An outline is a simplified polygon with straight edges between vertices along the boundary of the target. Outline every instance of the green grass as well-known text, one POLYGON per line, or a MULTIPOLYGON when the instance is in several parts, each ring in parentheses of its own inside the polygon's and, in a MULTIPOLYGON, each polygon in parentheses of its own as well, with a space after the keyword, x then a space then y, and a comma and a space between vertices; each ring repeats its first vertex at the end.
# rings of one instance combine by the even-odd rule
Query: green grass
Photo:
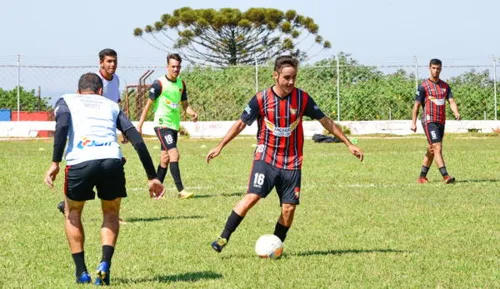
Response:
MULTIPOLYGON (((168 197, 160 201, 148 199, 145 173, 131 145, 125 145, 127 185, 129 197, 122 202, 122 216, 127 222, 121 229, 112 267, 112 287, 121 288, 500 288, 500 136, 476 137, 472 135, 448 135, 445 141, 444 154, 449 172, 459 180, 453 185, 444 185, 436 167, 432 167, 429 175, 430 183, 422 186, 416 183, 425 147, 425 138, 360 138, 359 146, 366 152, 366 161, 362 165, 340 144, 317 144, 307 140, 305 147, 301 203, 297 210, 294 226, 289 232, 283 257, 276 261, 260 259, 254 253, 254 243, 261 234, 272 233, 279 213, 278 197, 273 193, 251 210, 221 254, 214 253, 209 244, 221 231, 232 208, 245 192, 252 159, 254 139, 236 139, 208 166, 204 161, 205 154, 218 140, 180 139, 181 167, 185 188, 196 193, 196 199, 177 200, 171 177, 167 176, 168 197)), ((51 161, 52 141, 33 141, 0 141, 0 185, 1 191, 0 214, 0 288, 74 288, 74 268, 63 229, 63 216, 55 209, 62 196, 63 174, 58 177, 54 190, 47 189, 42 178, 51 161)), ((93 276, 101 255, 99 231, 101 216, 99 202, 90 201, 84 211, 87 265, 93 276)), ((157 140, 148 140, 148 146, 156 164, 159 154, 157 140)))

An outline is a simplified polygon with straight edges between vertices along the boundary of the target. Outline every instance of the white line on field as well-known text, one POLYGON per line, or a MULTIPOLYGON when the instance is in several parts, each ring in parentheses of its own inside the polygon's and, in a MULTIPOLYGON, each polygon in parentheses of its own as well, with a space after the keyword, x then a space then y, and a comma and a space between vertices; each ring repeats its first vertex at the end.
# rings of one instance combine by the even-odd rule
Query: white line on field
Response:
MULTIPOLYGON (((386 188, 403 187, 407 187, 412 186, 417 184, 374 184, 376 183, 362 184, 356 183, 354 184, 328 184, 320 185, 314 184, 306 185, 302 185, 302 189, 306 189, 326 188, 330 187, 341 188, 386 188)), ((186 190, 190 191, 198 191, 207 190, 215 188, 215 186, 195 186, 191 187, 185 187, 186 190)), ((147 191, 147 187, 140 188, 137 187, 133 188, 127 188, 127 191, 147 191)), ((237 187, 232 187, 233 189, 245 191, 248 187, 246 186, 235 186, 237 187)))

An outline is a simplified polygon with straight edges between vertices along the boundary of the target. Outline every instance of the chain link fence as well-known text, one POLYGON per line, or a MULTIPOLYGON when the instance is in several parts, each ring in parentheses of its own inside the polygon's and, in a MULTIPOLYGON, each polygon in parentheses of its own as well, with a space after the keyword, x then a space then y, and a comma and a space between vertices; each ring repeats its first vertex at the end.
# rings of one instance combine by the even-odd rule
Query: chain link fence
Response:
MULTIPOLYGON (((336 120, 346 121, 375 120, 410 120, 417 85, 428 76, 427 65, 379 65, 369 66, 345 63, 333 58, 322 65, 301 65, 298 76, 297 86, 308 92, 326 114, 336 120)), ((187 84, 189 102, 199 115, 199 120, 206 121, 234 120, 238 118, 246 104, 255 93, 273 84, 271 66, 256 65, 227 67, 189 66, 184 68, 181 75, 187 84)), ((496 63, 489 65, 444 66, 442 75, 450 76, 443 79, 450 84, 461 114, 464 120, 497 120, 499 107, 496 92, 496 63)), ((28 91, 33 90, 36 97, 46 98, 52 106, 61 94, 76 92, 78 79, 83 73, 99 71, 96 65, 80 66, 68 66, 26 65, 15 61, 9 64, 0 64, 0 89, 15 91, 18 86, 28 91)), ((165 66, 118 66, 117 73, 120 78, 122 97, 122 107, 132 120, 138 120, 148 96, 148 89, 153 80, 165 74, 166 70, 165 66)), ((22 104, 22 99, 19 106, 19 110, 28 110, 22 104)), ((448 109, 449 118, 452 111, 448 109)), ((148 119, 152 119, 151 112, 148 119)))

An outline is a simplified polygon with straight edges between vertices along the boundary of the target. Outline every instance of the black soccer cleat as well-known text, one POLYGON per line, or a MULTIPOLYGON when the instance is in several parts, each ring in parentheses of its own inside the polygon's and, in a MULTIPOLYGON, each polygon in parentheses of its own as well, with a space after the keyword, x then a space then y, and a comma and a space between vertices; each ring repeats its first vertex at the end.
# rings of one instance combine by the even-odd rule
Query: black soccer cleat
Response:
POLYGON ((452 184, 456 181, 455 177, 453 177, 448 175, 444 177, 443 178, 443 182, 446 184, 452 184))
POLYGON ((220 253, 222 250, 227 244, 227 239, 219 237, 219 238, 211 243, 211 247, 217 252, 220 253))
POLYGON ((65 203, 64 201, 60 201, 62 202, 58 203, 57 208, 64 216, 65 213, 65 203))

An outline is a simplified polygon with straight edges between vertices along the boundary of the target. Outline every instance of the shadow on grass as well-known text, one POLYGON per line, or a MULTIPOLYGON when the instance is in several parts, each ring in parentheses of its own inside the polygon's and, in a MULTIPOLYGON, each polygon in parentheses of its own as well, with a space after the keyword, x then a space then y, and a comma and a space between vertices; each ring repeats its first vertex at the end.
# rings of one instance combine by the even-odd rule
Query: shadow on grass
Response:
POLYGON ((499 183, 500 181, 499 179, 484 179, 470 180, 464 179, 466 180, 456 180, 455 183, 488 183, 499 183))
POLYGON ((224 278, 222 274, 221 274, 210 271, 202 271, 200 272, 193 272, 181 274, 171 275, 158 275, 147 278, 146 277, 140 278, 112 278, 112 284, 129 284, 151 282, 165 283, 178 282, 195 282, 203 280, 207 280, 212 279, 212 280, 224 278))
POLYGON ((195 195, 193 198, 195 199, 208 198, 214 197, 216 195, 195 195))
POLYGON ((233 193, 226 193, 218 194, 200 195, 195 195, 194 198, 208 198, 221 196, 224 197, 242 196, 246 193, 242 192, 237 192, 233 193))
POLYGON ((235 192, 233 193, 224 193, 220 194, 221 196, 226 197, 241 196, 245 195, 245 193, 243 192, 235 192))
MULTIPOLYGON (((319 255, 333 255, 354 254, 377 253, 409 253, 410 251, 397 250, 389 249, 348 249, 346 250, 326 250, 322 251, 316 250, 303 252, 293 253, 289 253, 285 251, 282 256, 283 259, 291 258, 296 257, 310 256, 319 255)), ((248 258, 258 259, 257 255, 249 254, 234 254, 230 255, 221 256, 222 259, 250 259, 248 258)))
POLYGON ((166 220, 188 219, 198 219, 205 218, 202 216, 162 216, 164 217, 160 217, 140 218, 127 218, 124 220, 128 223, 141 222, 150 222, 166 220))
POLYGON ((333 255, 354 254, 375 253, 408 253, 409 251, 396 250, 392 249, 348 249, 346 250, 328 250, 320 251, 316 250, 303 252, 300 252, 296 254, 292 254, 292 255, 299 256, 303 256, 324 255, 333 255))

